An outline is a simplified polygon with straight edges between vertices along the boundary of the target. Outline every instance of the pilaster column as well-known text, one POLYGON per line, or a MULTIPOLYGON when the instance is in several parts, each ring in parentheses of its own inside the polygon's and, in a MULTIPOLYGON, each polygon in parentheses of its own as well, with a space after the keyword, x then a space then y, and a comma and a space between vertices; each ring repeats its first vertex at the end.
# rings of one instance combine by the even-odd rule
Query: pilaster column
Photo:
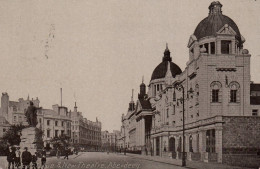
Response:
POLYGON ((216 42, 216 54, 221 54, 221 40, 217 39, 216 42))
POLYGON ((215 145, 217 156, 217 161, 218 163, 222 163, 222 129, 221 127, 217 127, 215 131, 215 136, 216 142, 215 140, 215 145))
POLYGON ((142 118, 142 146, 146 145, 145 144, 145 120, 146 119, 142 118))
POLYGON ((206 152, 206 130, 202 130, 200 133, 199 138, 199 148, 201 153, 206 152))

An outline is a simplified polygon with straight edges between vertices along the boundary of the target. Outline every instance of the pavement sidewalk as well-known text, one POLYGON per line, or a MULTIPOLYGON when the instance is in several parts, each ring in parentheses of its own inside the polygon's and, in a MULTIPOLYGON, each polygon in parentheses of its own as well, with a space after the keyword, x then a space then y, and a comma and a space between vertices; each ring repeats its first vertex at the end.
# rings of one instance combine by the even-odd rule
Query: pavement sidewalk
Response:
MULTIPOLYGON (((197 161, 186 161, 186 167, 183 168, 196 169, 251 169, 253 168, 240 167, 236 166, 232 166, 224 164, 216 163, 208 163, 197 161)), ((165 163, 173 165, 180 166, 182 165, 182 160, 175 159, 162 157, 156 156, 148 156, 136 154, 125 153, 127 154, 125 155, 133 158, 144 159, 146 160, 158 162, 165 163)), ((124 153, 119 153, 120 155, 124 155, 124 153)))

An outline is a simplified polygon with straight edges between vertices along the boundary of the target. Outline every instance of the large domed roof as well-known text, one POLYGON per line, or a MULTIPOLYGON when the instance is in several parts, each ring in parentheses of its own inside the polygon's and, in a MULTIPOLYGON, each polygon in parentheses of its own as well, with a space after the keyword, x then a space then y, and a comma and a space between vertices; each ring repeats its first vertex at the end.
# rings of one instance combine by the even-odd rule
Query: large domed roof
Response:
POLYGON ((216 34, 223 26, 227 24, 228 25, 236 32, 236 38, 239 42, 239 46, 240 46, 242 45, 241 40, 241 35, 237 25, 236 24, 232 19, 227 16, 223 15, 221 9, 222 5, 221 3, 217 1, 218 2, 212 2, 209 7, 209 15, 199 23, 194 32, 194 34, 198 40, 204 37, 211 36, 216 36, 216 34))
POLYGON ((173 77, 175 77, 177 75, 182 73, 182 71, 179 67, 179 66, 172 62, 172 58, 170 56, 170 52, 168 48, 168 47, 167 45, 165 52, 164 51, 164 56, 162 61, 154 70, 152 74, 151 80, 163 78, 166 76, 168 65, 169 62, 170 64, 170 69, 173 77))

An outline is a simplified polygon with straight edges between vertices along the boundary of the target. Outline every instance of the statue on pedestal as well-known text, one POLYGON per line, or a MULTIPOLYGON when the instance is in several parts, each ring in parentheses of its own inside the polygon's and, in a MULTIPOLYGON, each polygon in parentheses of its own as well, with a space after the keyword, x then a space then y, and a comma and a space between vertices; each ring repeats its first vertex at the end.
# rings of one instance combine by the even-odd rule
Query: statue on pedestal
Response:
POLYGON ((27 120, 27 121, 29 124, 29 126, 36 127, 37 123, 37 109, 34 105, 32 101, 30 101, 30 105, 27 109, 26 113, 25 113, 27 120))

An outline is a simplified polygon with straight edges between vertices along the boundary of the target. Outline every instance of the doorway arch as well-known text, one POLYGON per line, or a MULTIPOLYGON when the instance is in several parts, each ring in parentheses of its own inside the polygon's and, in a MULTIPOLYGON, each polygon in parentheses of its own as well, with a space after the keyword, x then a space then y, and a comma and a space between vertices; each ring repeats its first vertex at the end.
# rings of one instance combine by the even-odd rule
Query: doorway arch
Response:
POLYGON ((176 158, 176 153, 175 142, 175 138, 173 137, 172 136, 169 140, 169 150, 172 154, 172 158, 176 158))

